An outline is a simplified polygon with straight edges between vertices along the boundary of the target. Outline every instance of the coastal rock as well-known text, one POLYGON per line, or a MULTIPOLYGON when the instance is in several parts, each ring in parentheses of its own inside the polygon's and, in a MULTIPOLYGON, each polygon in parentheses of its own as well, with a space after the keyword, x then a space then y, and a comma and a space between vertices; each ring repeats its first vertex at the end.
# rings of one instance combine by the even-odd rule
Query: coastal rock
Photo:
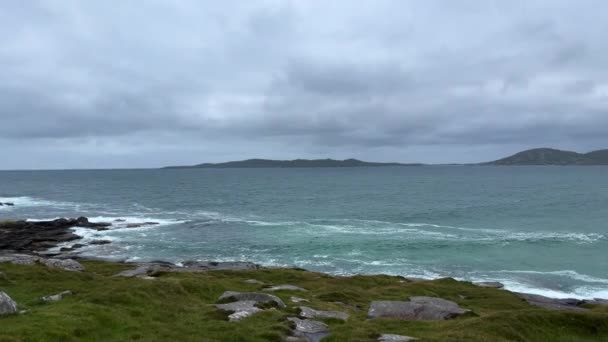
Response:
POLYGON ((90 242, 89 241, 89 245, 102 245, 109 244, 113 241, 109 240, 94 240, 90 242))
POLYGON ((0 291, 0 316, 4 315, 13 314, 17 313, 17 306, 16 302, 11 299, 5 292, 0 291))
POLYGON ((217 262, 185 261, 182 268, 175 268, 174 271, 178 272, 183 271, 187 272, 198 271, 225 270, 253 270, 261 268, 260 265, 254 263, 248 262, 217 262))
POLYGON ((49 259, 39 258, 39 262, 47 266, 47 267, 61 269, 67 271, 77 272, 81 272, 85 270, 84 266, 75 260, 71 259, 49 259))
POLYGON ((601 305, 607 305, 608 307, 608 299, 595 298, 591 300, 583 300, 583 303, 581 304, 601 305))
POLYGON ((254 279, 248 279, 243 282, 250 284, 264 285, 265 283, 261 281, 254 279))
POLYGON ((381 334, 379 338, 376 340, 379 342, 405 342, 417 340, 417 338, 412 337, 408 336, 392 334, 381 334))
POLYGON ((69 291, 64 291, 60 293, 53 295, 45 296, 41 298, 43 301, 48 302, 54 302, 58 301, 62 299, 66 296, 68 296, 72 295, 72 292, 68 290, 69 291))
POLYGON ((8 250, 34 252, 48 249, 56 246, 62 243, 82 238, 74 233, 70 228, 77 227, 81 227, 90 228, 98 230, 105 230, 111 224, 102 222, 89 222, 86 217, 80 217, 76 219, 72 218, 70 219, 62 218, 46 221, 26 221, 24 220, 0 222, 0 250, 8 250))
POLYGON ((285 284, 287 285, 279 285, 266 288, 262 289, 265 291, 299 291, 306 292, 307 290, 297 286, 291 285, 285 284))
POLYGON ((220 304, 216 305, 217 308, 223 311, 233 312, 228 317, 230 321, 238 321, 242 319, 250 316, 258 312, 262 311, 262 309, 256 307, 257 302, 253 300, 245 300, 226 304, 220 304))
POLYGON ((379 318, 389 318, 407 320, 447 320, 469 312, 469 310, 460 308, 455 302, 450 301, 440 298, 419 296, 421 297, 411 297, 409 301, 375 301, 371 303, 368 313, 368 318, 372 319, 379 318))
POLYGON ((317 342, 329 335, 329 327, 325 323, 308 319, 301 319, 294 317, 286 318, 295 324, 294 332, 294 337, 299 338, 304 341, 317 342))
POLYGON ((322 311, 303 306, 300 306, 300 316, 304 318, 313 318, 326 319, 331 318, 338 319, 346 321, 349 316, 347 313, 338 311, 322 311))
POLYGON ((522 293, 514 293, 518 296, 523 299, 530 304, 536 306, 548 309, 557 310, 569 310, 582 311, 587 309, 579 307, 579 305, 584 304, 582 300, 571 298, 565 298, 561 299, 555 298, 551 298, 539 295, 522 293))
POLYGON ((273 295, 263 293, 249 292, 244 292, 226 291, 219 297, 218 301, 252 301, 257 304, 262 303, 272 303, 280 308, 285 308, 286 306, 284 302, 278 297, 273 295))
POLYGON ((503 284, 499 282, 489 281, 491 282, 473 282, 473 284, 479 287, 488 288, 493 288, 500 289, 504 288, 504 284, 503 284))
POLYGON ((14 206, 14 203, 10 202, 0 202, 0 206, 14 206))

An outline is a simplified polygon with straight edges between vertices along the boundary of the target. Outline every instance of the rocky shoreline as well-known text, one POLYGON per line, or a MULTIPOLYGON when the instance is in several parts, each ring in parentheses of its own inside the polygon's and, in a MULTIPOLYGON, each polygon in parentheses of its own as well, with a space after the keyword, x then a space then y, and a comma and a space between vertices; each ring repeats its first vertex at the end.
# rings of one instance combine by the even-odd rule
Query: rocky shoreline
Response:
MULTIPOLYGON (((113 222, 91 222, 85 217, 78 218, 61 218, 45 221, 35 221, 21 220, 0 222, 0 262, 10 262, 16 264, 43 264, 52 268, 58 268, 70 271, 83 271, 84 267, 77 261, 87 259, 78 255, 75 250, 86 245, 75 243, 69 247, 63 247, 54 253, 47 250, 69 242, 78 240, 82 237, 73 233, 72 228, 78 227, 101 231, 111 229, 113 222)), ((201 272, 217 270, 248 270, 263 269, 260 265, 249 262, 239 262, 187 261, 178 266, 172 263, 163 261, 155 261, 143 263, 130 263, 134 268, 115 275, 125 277, 153 278, 163 273, 174 272, 201 272)), ((570 310, 585 311, 584 304, 601 305, 608 305, 608 299, 583 300, 571 298, 553 298, 532 294, 513 292, 530 304, 552 310, 570 310)), ((501 289, 505 286, 498 282, 478 282, 473 284, 479 287, 501 289)), ((147 225, 159 224, 153 221, 126 225, 127 228, 135 228, 147 225)), ((112 242, 107 240, 94 240, 88 243, 95 246, 112 242)), ((404 278, 410 281, 428 281, 425 279, 404 278)), ((124 222, 119 219, 114 222, 124 222)))

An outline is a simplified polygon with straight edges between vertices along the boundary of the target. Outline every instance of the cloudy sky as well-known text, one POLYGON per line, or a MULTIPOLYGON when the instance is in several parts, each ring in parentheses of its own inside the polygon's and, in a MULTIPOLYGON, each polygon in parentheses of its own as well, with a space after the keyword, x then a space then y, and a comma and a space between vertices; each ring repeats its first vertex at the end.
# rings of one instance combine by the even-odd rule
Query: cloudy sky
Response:
POLYGON ((608 1, 588 1, 466 1, 350 1, 203 1, 199 0, 33 1, 3 1, 0 8, 0 169, 149 167, 254 158, 357 158, 374 161, 431 162, 469 162, 491 160, 530 147, 553 147, 583 151, 608 147, 608 1))

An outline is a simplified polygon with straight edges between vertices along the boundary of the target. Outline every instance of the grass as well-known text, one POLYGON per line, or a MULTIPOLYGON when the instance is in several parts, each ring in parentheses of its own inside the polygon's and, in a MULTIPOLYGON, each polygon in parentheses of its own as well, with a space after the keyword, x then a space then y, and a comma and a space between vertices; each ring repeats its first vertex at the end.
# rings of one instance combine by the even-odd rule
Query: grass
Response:
POLYGON ((286 318, 297 313, 297 305, 290 302, 289 297, 293 295, 311 300, 305 305, 318 309, 346 311, 351 315, 349 321, 325 320, 333 333, 323 341, 373 341, 381 332, 413 336, 428 341, 608 341, 608 309, 604 307, 592 307, 586 312, 551 311, 531 306, 509 292, 495 289, 479 288, 467 283, 449 279, 421 282, 409 282, 403 278, 380 275, 374 276, 336 277, 295 269, 269 269, 249 271, 219 271, 200 273, 166 273, 155 280, 110 277, 129 266, 106 262, 88 261, 83 263, 88 270, 82 274, 49 269, 39 265, 32 266, 0 264, 0 271, 6 274, 6 279, 0 278, 0 289, 10 295, 26 313, 0 317, 0 341, 225 341, 280 341, 289 333, 290 325, 286 318), (432 322, 387 320, 366 320, 366 314, 371 300, 404 300, 413 295, 435 296, 455 301, 465 308, 472 309, 474 313, 454 320, 432 322), (289 307, 283 310, 271 309, 238 322, 228 322, 225 313, 219 312, 213 305, 224 291, 260 291, 262 286, 243 282, 251 277, 273 285, 291 284, 307 288, 308 292, 280 291, 276 293, 289 307), (71 290, 75 295, 54 303, 43 303, 39 297, 64 291, 71 290))

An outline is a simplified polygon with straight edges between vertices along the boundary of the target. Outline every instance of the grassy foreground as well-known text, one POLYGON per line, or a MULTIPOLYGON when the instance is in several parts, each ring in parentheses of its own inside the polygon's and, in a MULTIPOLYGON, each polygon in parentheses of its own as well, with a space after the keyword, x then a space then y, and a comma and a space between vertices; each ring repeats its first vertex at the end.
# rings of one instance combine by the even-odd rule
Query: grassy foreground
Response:
POLYGON ((482 288, 448 279, 422 282, 411 282, 399 277, 375 276, 336 277, 294 269, 270 269, 250 271, 216 271, 201 273, 166 273, 154 280, 132 278, 110 277, 115 273, 132 267, 122 264, 93 261, 84 261, 87 272, 77 273, 49 269, 39 265, 31 266, 0 264, 0 271, 6 274, 5 280, 0 276, 0 289, 10 295, 26 313, 0 317, 0 341, 73 341, 77 340, 98 341, 281 341, 290 331, 289 322, 284 318, 295 315, 297 306, 288 299, 293 295, 311 300, 303 305, 314 308, 344 311, 352 315, 348 321, 324 320, 330 327, 332 335, 323 341, 373 341, 381 332, 413 336, 423 341, 608 341, 608 308, 592 306, 588 312, 550 311, 532 306, 507 291, 482 288), (366 320, 370 300, 404 300, 413 295, 435 296, 454 301, 464 308, 472 309, 474 314, 447 321, 430 322, 387 320, 366 320), (252 278, 274 285, 291 284, 307 288, 308 292, 280 291, 276 293, 290 308, 283 310, 268 310, 238 322, 227 322, 225 314, 218 312, 212 305, 225 290, 244 291, 260 291, 262 286, 243 282, 252 278), (54 303, 43 303, 39 297, 64 291, 71 290, 75 295, 54 303))

